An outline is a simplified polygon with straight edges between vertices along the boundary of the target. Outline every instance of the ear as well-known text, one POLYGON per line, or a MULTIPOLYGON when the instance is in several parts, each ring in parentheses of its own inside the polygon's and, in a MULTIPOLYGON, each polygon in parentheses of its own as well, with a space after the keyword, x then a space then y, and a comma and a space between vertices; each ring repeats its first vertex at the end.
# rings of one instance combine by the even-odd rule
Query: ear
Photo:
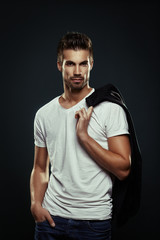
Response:
POLYGON ((91 60, 90 65, 90 67, 91 65, 90 70, 92 70, 94 62, 95 61, 91 60))
POLYGON ((58 61, 57 62, 57 67, 60 72, 62 72, 62 63, 58 61))

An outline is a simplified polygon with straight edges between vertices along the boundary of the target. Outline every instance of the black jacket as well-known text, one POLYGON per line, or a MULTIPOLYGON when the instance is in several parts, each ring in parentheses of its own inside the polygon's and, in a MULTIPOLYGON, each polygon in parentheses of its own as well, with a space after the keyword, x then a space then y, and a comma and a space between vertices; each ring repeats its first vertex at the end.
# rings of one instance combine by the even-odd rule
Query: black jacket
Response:
POLYGON ((128 219, 136 214, 139 209, 140 205, 141 187, 142 162, 140 150, 138 144, 132 118, 124 102, 123 98, 121 94, 117 88, 111 84, 108 84, 103 87, 95 90, 96 91, 86 98, 86 102, 88 106, 92 106, 94 107, 104 101, 109 101, 117 104, 121 106, 124 110, 126 114, 127 119, 129 128, 129 135, 131 147, 131 170, 129 175, 124 181, 120 181, 117 177, 115 180, 113 187, 112 195, 113 201, 113 218, 112 218, 114 226, 120 226, 127 222, 128 219))

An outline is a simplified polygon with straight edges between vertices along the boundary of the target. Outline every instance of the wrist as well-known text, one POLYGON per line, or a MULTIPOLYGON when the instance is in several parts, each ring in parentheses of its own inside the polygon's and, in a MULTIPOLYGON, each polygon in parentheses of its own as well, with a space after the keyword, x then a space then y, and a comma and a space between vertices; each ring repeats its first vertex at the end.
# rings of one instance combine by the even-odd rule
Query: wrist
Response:
POLYGON ((82 133, 78 134, 78 139, 79 139, 81 143, 85 143, 85 142, 89 141, 90 136, 89 136, 87 132, 80 132, 82 133))
POLYGON ((37 201, 35 202, 36 201, 32 202, 31 203, 31 210, 39 207, 43 207, 42 206, 41 202, 37 201))
POLYGON ((38 213, 41 208, 42 208, 42 204, 39 202, 33 202, 35 203, 31 203, 31 205, 30 210, 33 216, 35 217, 37 213, 37 211, 38 213))

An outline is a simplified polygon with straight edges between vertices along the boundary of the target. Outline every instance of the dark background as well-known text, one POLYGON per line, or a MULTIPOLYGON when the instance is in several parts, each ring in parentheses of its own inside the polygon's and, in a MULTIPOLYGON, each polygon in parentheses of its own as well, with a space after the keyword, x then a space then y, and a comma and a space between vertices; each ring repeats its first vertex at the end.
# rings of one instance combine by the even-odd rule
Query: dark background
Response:
POLYGON ((1 86, 1 175, 0 193, 1 202, 0 212, 2 239, 33 239, 34 227, 34 221, 30 212, 30 204, 29 181, 33 163, 34 146, 33 137, 33 122, 36 111, 44 104, 63 92, 63 88, 61 76, 56 67, 56 49, 59 39, 68 31, 77 31, 86 33, 92 39, 94 48, 94 67, 91 73, 90 85, 96 88, 110 82, 116 85, 123 95, 133 118, 143 158, 143 175, 141 207, 139 213, 128 222, 117 234, 117 240, 156 239, 160 232, 159 224, 160 204, 159 191, 160 187, 159 160, 159 111, 160 107, 159 98, 159 79, 158 18, 159 12, 158 5, 153 1, 143 3, 139 1, 135 2, 109 1, 82 1, 16 1, 1 3, 0 9, 1 41, 0 45, 1 67, 0 79, 1 86))

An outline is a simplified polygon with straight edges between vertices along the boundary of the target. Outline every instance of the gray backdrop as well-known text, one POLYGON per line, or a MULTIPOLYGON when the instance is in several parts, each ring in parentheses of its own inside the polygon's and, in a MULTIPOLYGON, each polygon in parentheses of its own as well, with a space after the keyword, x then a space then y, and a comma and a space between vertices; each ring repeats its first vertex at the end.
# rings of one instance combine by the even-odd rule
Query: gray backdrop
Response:
POLYGON ((141 208, 138 214, 134 217, 121 229, 117 233, 117 240, 155 239, 159 232, 159 203, 160 199, 159 192, 160 187, 159 160, 159 93, 159 86, 158 65, 159 61, 158 42, 158 18, 159 12, 158 5, 152 1, 144 3, 131 1, 127 3, 120 1, 96 1, 79 1, 14 1, 6 3, 0 5, 1 12, 0 16, 1 20, 1 98, 1 175, 1 231, 6 234, 5 239, 33 239, 34 227, 34 222, 30 212, 29 180, 33 162, 34 145, 33 140, 33 122, 36 111, 43 105, 63 92, 63 88, 61 76, 56 67, 56 49, 59 39, 68 31, 78 31, 83 32, 90 36, 93 42, 94 50, 94 67, 91 73, 90 85, 96 88, 110 82, 117 86, 123 95, 133 118, 143 158, 143 179, 141 208))

